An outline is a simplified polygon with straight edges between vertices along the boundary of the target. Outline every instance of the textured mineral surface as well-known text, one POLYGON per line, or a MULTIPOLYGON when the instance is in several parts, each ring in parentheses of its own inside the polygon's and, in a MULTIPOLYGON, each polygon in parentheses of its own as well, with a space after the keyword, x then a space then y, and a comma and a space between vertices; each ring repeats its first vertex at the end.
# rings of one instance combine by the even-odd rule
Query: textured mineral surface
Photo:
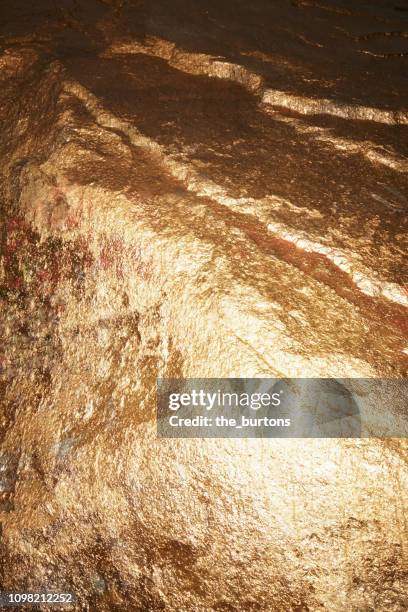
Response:
POLYGON ((402 612, 408 610, 408 443, 405 439, 205 440, 157 439, 155 418, 157 377, 406 377, 408 361, 407 199, 408 195, 408 1, 286 0, 36 0, 2 0, 0 8, 0 255, 0 591, 74 591, 78 610, 155 612, 258 611, 402 612))

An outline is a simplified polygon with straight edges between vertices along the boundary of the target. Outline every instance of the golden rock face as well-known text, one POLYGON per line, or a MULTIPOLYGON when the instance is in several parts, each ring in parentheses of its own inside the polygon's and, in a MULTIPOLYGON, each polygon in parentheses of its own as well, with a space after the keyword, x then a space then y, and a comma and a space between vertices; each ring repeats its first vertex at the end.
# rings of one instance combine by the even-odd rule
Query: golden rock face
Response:
POLYGON ((1 261, 0 590, 71 590, 77 594, 77 610, 262 611, 404 611, 408 608, 407 443, 405 439, 317 440, 166 440, 155 437, 156 377, 405 377, 407 370, 407 271, 406 266, 407 154, 406 10, 381 1, 373 5, 303 1, 217 3, 163 2, 39 2, 33 7, 24 2, 6 2, 0 31, 1 199, 2 225, 1 261))

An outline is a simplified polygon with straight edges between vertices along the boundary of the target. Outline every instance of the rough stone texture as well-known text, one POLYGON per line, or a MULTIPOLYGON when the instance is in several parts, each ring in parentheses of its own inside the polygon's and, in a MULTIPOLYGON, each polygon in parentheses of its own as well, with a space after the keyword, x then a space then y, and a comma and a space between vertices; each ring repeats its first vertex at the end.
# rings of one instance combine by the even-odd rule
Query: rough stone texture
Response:
POLYGON ((2 234, 1 252, 0 589, 71 589, 78 595, 78 610, 203 611, 404 611, 408 608, 407 443, 403 440, 157 440, 155 432, 155 383, 157 376, 241 376, 404 377, 407 371, 407 302, 406 231, 408 150, 407 61, 408 3, 378 1, 370 3, 320 0, 228 2, 158 1, 2 1, 0 25, 0 150, 2 234))

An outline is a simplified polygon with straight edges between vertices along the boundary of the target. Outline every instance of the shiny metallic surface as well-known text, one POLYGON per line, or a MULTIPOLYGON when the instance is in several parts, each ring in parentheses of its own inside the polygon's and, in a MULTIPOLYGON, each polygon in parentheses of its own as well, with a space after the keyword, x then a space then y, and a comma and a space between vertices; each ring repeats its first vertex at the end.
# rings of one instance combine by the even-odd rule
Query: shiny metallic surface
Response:
POLYGON ((408 4, 381 0, 372 3, 320 0, 225 2, 114 0, 2 1, 0 27, 0 170, 1 174, 0 351, 0 590, 62 590, 76 592, 78 610, 203 611, 404 611, 408 608, 407 439, 315 440, 166 440, 155 437, 156 377, 406 377, 408 364, 407 273, 408 121, 407 52, 408 4))

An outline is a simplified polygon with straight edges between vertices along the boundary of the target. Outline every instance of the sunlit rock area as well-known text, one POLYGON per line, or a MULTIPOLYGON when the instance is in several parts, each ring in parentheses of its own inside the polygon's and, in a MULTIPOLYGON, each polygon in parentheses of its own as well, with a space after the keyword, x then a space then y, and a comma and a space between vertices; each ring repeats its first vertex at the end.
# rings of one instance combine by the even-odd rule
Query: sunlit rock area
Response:
POLYGON ((406 439, 158 439, 156 432, 156 381, 158 377, 289 377, 406 378, 408 355, 407 197, 408 187, 408 0, 171 0, 2 0, 0 8, 0 255, 0 591, 74 592, 77 611, 199 612, 405 612, 408 608, 408 444, 406 439))

